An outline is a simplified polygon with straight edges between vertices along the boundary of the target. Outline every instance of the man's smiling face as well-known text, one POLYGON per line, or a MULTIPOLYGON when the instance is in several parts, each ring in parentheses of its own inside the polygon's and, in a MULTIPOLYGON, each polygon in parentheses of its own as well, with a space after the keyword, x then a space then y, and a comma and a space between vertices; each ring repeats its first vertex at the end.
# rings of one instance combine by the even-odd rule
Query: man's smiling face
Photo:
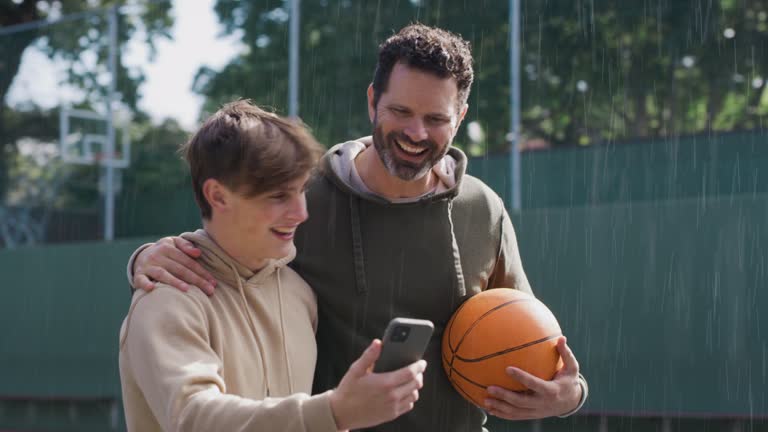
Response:
POLYGON ((465 112, 458 110, 458 91, 455 78, 440 78, 434 74, 411 67, 398 62, 392 70, 386 90, 381 95, 376 106, 372 105, 372 89, 369 87, 369 114, 374 126, 373 141, 379 157, 390 174, 406 181, 421 179, 446 154, 465 112))

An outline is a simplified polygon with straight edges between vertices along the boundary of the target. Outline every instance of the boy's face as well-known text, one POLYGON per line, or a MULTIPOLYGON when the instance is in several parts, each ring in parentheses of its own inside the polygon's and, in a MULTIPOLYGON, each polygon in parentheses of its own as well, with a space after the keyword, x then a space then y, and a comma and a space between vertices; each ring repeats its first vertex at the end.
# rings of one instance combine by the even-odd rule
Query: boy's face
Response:
POLYGON ((241 243, 239 247, 250 263, 261 262, 265 264, 265 260, 285 257, 293 251, 293 240, 296 228, 308 218, 305 197, 305 187, 310 174, 305 174, 299 178, 285 184, 277 189, 254 196, 248 197, 240 193, 231 193, 226 212, 222 221, 228 224, 232 232, 238 233, 241 243))

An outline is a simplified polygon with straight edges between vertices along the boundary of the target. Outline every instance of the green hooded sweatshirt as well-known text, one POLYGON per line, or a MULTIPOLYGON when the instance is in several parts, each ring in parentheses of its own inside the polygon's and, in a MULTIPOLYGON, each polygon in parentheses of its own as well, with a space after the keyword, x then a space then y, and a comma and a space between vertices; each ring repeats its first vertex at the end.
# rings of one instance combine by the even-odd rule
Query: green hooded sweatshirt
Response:
POLYGON ((531 292, 521 261, 513 228, 500 197, 481 181, 465 173, 467 158, 460 150, 450 147, 447 157, 452 159, 455 182, 440 192, 424 196, 412 202, 394 203, 350 185, 350 164, 362 143, 353 141, 330 148, 321 161, 319 173, 312 181, 307 194, 308 220, 297 230, 296 241, 298 255, 291 265, 316 291, 319 311, 317 338, 318 358, 313 391, 318 394, 337 385, 350 365, 356 360, 373 338, 380 338, 389 321, 395 317, 427 319, 435 323, 435 331, 424 356, 428 363, 423 388, 413 410, 392 422, 369 429, 375 431, 481 431, 486 418, 482 410, 463 399, 452 387, 441 367, 441 340, 445 326, 458 306, 469 297, 489 288, 506 287, 531 292))

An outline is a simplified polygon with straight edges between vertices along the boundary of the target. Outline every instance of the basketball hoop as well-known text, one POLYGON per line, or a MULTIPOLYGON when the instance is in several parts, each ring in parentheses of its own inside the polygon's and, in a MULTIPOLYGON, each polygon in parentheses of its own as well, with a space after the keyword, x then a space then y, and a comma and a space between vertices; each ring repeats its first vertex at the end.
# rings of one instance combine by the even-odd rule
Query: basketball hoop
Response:
POLYGON ((119 115, 118 111, 108 108, 108 116, 92 111, 73 109, 65 106, 60 108, 60 152, 63 162, 73 164, 97 165, 104 168, 100 174, 98 186, 99 190, 104 196, 104 240, 113 240, 114 232, 114 205, 115 195, 121 188, 121 169, 127 168, 130 164, 130 137, 128 133, 131 115, 119 115))
POLYGON ((115 148, 114 155, 110 157, 104 152, 108 148, 107 125, 108 121, 107 117, 95 112, 62 107, 60 111, 60 137, 59 141, 61 158, 65 163, 85 165, 96 165, 121 169, 127 168, 130 164, 130 137, 128 131, 128 124, 130 116, 126 114, 114 114, 121 119, 122 133, 116 135, 114 144, 115 148))
POLYGON ((95 152, 92 157, 93 164, 102 167, 110 165, 115 168, 123 168, 126 166, 121 166, 123 159, 123 152, 115 152, 112 158, 107 157, 105 152, 95 152))

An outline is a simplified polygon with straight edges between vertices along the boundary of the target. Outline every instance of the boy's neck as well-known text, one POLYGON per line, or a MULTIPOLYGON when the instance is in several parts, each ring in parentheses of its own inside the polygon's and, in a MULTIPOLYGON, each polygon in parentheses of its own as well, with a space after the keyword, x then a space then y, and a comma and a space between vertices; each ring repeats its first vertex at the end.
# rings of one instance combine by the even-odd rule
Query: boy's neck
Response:
POLYGON ((203 228, 211 239, 228 255, 240 264, 254 272, 257 272, 266 266, 268 260, 253 258, 255 255, 254 251, 248 250, 248 242, 242 242, 242 236, 227 227, 232 225, 232 224, 214 222, 212 218, 203 222, 203 228))

